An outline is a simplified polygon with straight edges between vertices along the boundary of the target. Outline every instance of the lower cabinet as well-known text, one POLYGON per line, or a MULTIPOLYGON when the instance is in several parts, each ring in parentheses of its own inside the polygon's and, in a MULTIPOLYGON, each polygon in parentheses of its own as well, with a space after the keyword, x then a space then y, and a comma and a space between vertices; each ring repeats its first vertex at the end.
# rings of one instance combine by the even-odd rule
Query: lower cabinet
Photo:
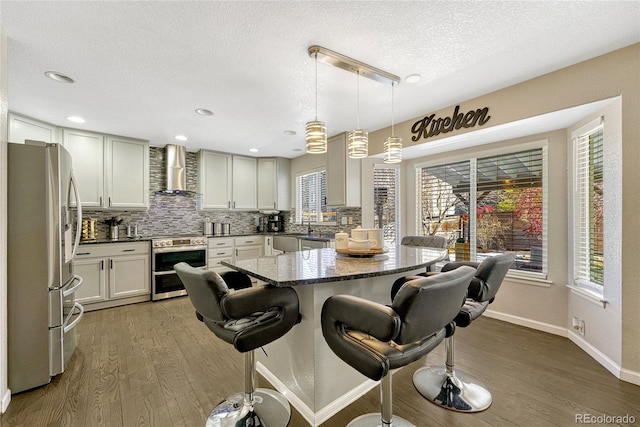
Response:
POLYGON ((83 277, 83 283, 76 293, 76 300, 85 306, 86 310, 104 308, 136 302, 150 300, 150 255, 149 242, 136 242, 134 243, 120 243, 86 244, 80 246, 74 261, 75 274, 83 277))
POLYGON ((208 269, 220 273, 231 270, 231 269, 222 265, 221 261, 231 261, 246 258, 254 258, 264 255, 264 238, 260 235, 249 235, 251 236, 221 237, 211 237, 208 241, 208 269))

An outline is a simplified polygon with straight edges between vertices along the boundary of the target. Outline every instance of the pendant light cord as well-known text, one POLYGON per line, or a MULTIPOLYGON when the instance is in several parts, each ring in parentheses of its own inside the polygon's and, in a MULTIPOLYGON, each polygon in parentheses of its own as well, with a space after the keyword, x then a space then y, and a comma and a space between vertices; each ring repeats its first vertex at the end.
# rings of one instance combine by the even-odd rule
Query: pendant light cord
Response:
POLYGON ((357 77, 357 129, 360 129, 359 118, 359 78, 360 74, 359 70, 356 71, 357 77))
POLYGON ((318 66, 317 51, 315 54, 315 121, 319 120, 318 119, 318 114, 317 116, 318 110, 318 66))
POLYGON ((392 105, 391 126, 391 136, 393 137, 395 136, 394 129, 394 89, 395 85, 393 82, 391 86, 392 90, 392 100, 391 107, 392 105))

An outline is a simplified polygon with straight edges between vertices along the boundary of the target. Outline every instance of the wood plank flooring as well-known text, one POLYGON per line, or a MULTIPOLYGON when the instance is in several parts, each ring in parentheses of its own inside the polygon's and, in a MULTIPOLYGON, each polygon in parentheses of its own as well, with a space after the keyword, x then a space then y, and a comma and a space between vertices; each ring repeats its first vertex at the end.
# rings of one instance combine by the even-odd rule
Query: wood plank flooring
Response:
MULTIPOLYGON (((216 338, 196 318, 188 298, 177 298, 165 301, 142 303, 87 313, 77 329, 78 347, 65 373, 53 379, 51 384, 13 396, 7 412, 0 418, 1 427, 84 427, 103 426, 202 427, 212 407, 225 397, 242 389, 243 359, 231 346, 216 338)), ((457 413, 440 408, 424 400, 411 384, 412 373, 427 362, 423 359, 393 374, 394 413, 414 422, 418 427, 435 426, 576 426, 575 415, 585 413, 595 415, 634 415, 636 425, 640 425, 640 387, 618 380, 567 339, 482 317, 468 328, 459 328, 456 333, 456 366, 473 374, 491 390, 494 402, 488 410, 474 414, 457 413)), ((379 392, 376 388, 326 422, 321 427, 341 427, 360 414, 379 411, 379 392)), ((445 359, 442 345, 427 356, 429 364, 440 364, 445 359)), ((294 410, 289 427, 308 427, 303 418, 294 410)), ((258 378, 261 386, 270 387, 263 378, 258 378)))

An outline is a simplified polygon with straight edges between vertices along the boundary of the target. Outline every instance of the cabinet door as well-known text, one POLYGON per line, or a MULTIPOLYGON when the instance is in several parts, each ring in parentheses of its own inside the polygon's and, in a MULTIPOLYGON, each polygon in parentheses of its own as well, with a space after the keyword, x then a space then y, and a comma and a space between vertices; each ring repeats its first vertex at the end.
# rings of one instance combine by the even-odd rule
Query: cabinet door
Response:
POLYGON ((233 166, 232 170, 233 182, 232 188, 233 194, 233 203, 232 208, 237 209, 257 209, 257 162, 255 158, 237 156, 233 156, 233 166))
POLYGON ((229 209, 231 206, 231 184, 232 176, 231 169, 232 167, 230 155, 202 150, 201 150, 198 157, 199 167, 198 187, 202 198, 201 205, 201 209, 229 209))
POLYGON ((258 188, 257 192, 258 202, 257 209, 276 209, 278 192, 277 183, 277 159, 273 158, 258 158, 257 183, 258 188))
POLYGON ((110 298, 121 298, 146 294, 150 293, 149 266, 149 259, 148 255, 134 255, 130 256, 122 256, 114 257, 109 259, 109 294, 110 298))
POLYGON ((327 205, 332 206, 361 207, 361 160, 348 158, 347 151, 346 133, 342 133, 328 140, 327 161, 327 186, 326 191, 327 205))
POLYGON ((9 114, 9 128, 8 141, 15 143, 23 143, 27 140, 35 140, 50 143, 60 142, 57 139, 57 128, 52 125, 34 120, 14 115, 15 114, 9 114))
POLYGON ((248 258, 256 258, 262 256, 262 246, 246 246, 242 247, 235 247, 235 260, 241 259, 248 258))
POLYGON ((114 208, 147 208, 149 197, 149 149, 148 142, 109 136, 107 140, 107 207, 114 208))
POLYGON ((73 164, 73 170, 78 183, 82 205, 84 207, 104 207, 104 135, 70 129, 63 129, 63 145, 71 153, 73 164))
POLYGON ((83 282, 75 293, 75 298, 77 302, 84 303, 90 303, 103 301, 107 299, 105 286, 106 276, 106 259, 102 258, 90 258, 86 259, 74 260, 74 272, 83 278, 83 282))

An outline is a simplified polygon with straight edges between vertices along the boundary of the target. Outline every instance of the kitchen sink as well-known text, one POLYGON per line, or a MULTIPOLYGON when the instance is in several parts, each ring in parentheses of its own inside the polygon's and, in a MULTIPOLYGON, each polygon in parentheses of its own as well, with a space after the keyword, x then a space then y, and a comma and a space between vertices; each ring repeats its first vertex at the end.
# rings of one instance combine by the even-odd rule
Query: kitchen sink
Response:
POLYGON ((273 238, 273 249, 276 250, 286 252, 291 252, 298 251, 299 249, 298 237, 291 235, 275 235, 273 238))

